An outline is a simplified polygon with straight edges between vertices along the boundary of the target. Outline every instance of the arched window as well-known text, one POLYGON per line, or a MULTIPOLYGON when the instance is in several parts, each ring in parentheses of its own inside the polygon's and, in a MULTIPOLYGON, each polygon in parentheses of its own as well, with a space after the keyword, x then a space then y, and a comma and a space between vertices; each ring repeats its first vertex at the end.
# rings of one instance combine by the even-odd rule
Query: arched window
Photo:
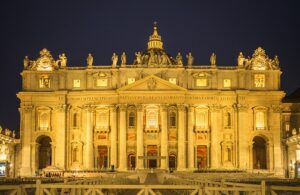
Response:
POLYGON ((77 127, 80 125, 78 123, 79 117, 78 113, 74 113, 73 116, 73 127, 77 127))
POLYGON ((257 111, 255 115, 255 119, 256 127, 257 130, 264 130, 266 126, 265 119, 265 113, 262 111, 257 111))
POLYGON ((41 113, 39 118, 40 120, 40 122, 39 126, 41 130, 48 130, 49 126, 49 114, 44 112, 45 113, 41 113))
POLYGON ((229 112, 225 112, 224 117, 224 127, 227 128, 231 128, 231 113, 229 112))
POLYGON ((171 113, 170 111, 169 118, 169 126, 172 127, 176 127, 176 114, 173 110, 171 113))
POLYGON ((201 109, 197 109, 196 112, 196 125, 197 129, 208 129, 208 112, 207 108, 199 108, 201 109))
POLYGON ((132 128, 135 127, 135 113, 134 112, 130 112, 129 115, 129 119, 127 120, 129 120, 128 124, 130 125, 128 126, 132 128))
POLYGON ((147 123, 147 128, 151 129, 155 129, 158 128, 158 113, 157 109, 150 109, 147 111, 147 115, 146 117, 147 121, 146 125, 147 123))

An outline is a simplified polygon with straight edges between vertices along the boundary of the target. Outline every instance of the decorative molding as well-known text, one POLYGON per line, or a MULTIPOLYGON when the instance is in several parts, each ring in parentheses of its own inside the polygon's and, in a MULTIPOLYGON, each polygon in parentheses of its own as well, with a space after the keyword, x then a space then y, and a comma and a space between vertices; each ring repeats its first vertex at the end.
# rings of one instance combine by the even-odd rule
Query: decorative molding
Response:
POLYGON ((184 104, 177 104, 177 107, 179 112, 183 112, 186 111, 186 107, 188 107, 184 104))
POLYGON ((274 104, 270 106, 272 107, 271 108, 274 113, 281 113, 283 109, 282 106, 283 105, 278 104, 274 104))
POLYGON ((33 108, 34 110, 34 106, 32 105, 26 105, 21 107, 25 113, 29 113, 32 112, 33 108))
POLYGON ((147 85, 150 90, 152 90, 156 88, 157 86, 156 80, 154 78, 151 78, 147 81, 147 85))
POLYGON ((234 111, 235 110, 240 112, 244 112, 248 111, 249 107, 249 104, 233 104, 234 111))
POLYGON ((168 105, 166 104, 161 104, 160 107, 161 112, 167 112, 168 110, 168 105))
POLYGON ((64 104, 59 104, 61 105, 57 105, 53 106, 53 111, 58 112, 64 112, 67 110, 65 109, 69 107, 68 106, 64 104))
POLYGON ((127 104, 120 104, 118 105, 120 112, 126 112, 127 108, 127 104))
POLYGON ((136 107, 137 112, 143 112, 144 106, 141 104, 137 104, 136 107))
POLYGON ((224 106, 223 106, 219 104, 213 104, 209 105, 209 107, 210 111, 215 112, 220 112, 224 106))

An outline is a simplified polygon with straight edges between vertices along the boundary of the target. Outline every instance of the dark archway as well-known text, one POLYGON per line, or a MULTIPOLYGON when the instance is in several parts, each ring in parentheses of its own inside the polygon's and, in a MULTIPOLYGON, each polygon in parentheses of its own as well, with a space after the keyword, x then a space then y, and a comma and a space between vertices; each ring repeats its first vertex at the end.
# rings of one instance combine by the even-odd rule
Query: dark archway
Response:
POLYGON ((133 152, 132 154, 129 154, 128 157, 128 169, 130 170, 134 170, 136 167, 136 156, 133 152))
POLYGON ((259 136, 257 136, 253 138, 253 169, 267 169, 267 148, 265 139, 259 136))
POLYGON ((42 136, 37 139, 37 143, 39 144, 38 155, 38 168, 41 169, 46 168, 46 167, 51 165, 52 163, 52 155, 51 142, 51 138, 47 136, 42 136))
POLYGON ((171 170, 175 170, 176 168, 176 156, 172 154, 169 156, 169 169, 171 170))

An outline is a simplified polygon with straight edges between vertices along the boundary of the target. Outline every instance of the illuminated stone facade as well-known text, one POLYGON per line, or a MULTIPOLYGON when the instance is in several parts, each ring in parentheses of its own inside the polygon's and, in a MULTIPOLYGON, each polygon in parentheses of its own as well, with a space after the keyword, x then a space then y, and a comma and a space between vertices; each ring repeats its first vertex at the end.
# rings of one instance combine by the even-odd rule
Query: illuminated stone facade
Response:
POLYGON ((43 49, 36 61, 30 61, 27 56, 24 60, 24 69, 21 74, 23 79, 23 90, 16 95, 20 98, 21 134, 21 166, 19 174, 23 176, 34 175, 36 171, 51 165, 66 170, 98 170, 114 168, 120 171, 154 168, 167 170, 174 169, 181 171, 203 168, 220 169, 242 169, 246 170, 261 169, 268 170, 277 174, 283 174, 283 158, 280 133, 281 125, 281 100, 285 94, 280 88, 280 71, 278 58, 270 59, 262 48, 256 49, 251 58, 245 58, 241 52, 237 58, 236 66, 218 66, 216 59, 216 54, 212 54, 209 65, 195 65, 192 53, 186 55, 187 61, 186 65, 181 54, 173 58, 165 52, 161 38, 155 25, 146 52, 137 52, 133 63, 128 65, 125 52, 121 55, 113 54, 111 65, 93 65, 93 55, 88 55, 86 67, 69 67, 64 53, 55 61, 47 49, 43 49))

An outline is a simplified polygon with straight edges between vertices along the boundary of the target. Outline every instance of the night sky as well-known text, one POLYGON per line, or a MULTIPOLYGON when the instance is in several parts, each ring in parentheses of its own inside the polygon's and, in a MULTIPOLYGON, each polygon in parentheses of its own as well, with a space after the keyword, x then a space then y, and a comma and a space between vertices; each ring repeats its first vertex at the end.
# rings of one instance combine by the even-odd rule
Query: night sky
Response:
POLYGON ((153 0, 145 1, 141 0, 137 1, 123 0, 118 1, 108 0, 71 1, 67 0, 56 1, 52 0, 26 1, 9 0, 1 3, 0 8, 0 23, 1 27, 0 34, 0 87, 1 93, 0 110, 0 125, 4 128, 19 130, 19 115, 18 110, 19 102, 15 94, 21 90, 21 78, 20 73, 23 68, 23 59, 26 54, 31 59, 36 59, 39 55, 39 51, 43 48, 49 49, 56 60, 59 54, 65 52, 68 58, 68 66, 82 66, 86 64, 87 53, 91 52, 94 57, 94 64, 111 64, 111 56, 114 51, 120 55, 124 50, 128 58, 128 63, 132 63, 135 51, 144 51, 150 34, 152 33, 154 20, 158 22, 158 30, 163 39, 165 50, 174 57, 179 51, 184 55, 191 50, 195 58, 195 64, 209 64, 210 53, 215 52, 217 56, 217 65, 235 65, 237 56, 241 50, 245 56, 251 56, 254 50, 259 46, 263 47, 271 58, 278 54, 282 72, 282 88, 286 93, 290 93, 300 87, 299 61, 300 53, 300 16, 297 1, 238 1, 222 0, 218 2, 214 1, 190 0, 158 1, 153 0))

